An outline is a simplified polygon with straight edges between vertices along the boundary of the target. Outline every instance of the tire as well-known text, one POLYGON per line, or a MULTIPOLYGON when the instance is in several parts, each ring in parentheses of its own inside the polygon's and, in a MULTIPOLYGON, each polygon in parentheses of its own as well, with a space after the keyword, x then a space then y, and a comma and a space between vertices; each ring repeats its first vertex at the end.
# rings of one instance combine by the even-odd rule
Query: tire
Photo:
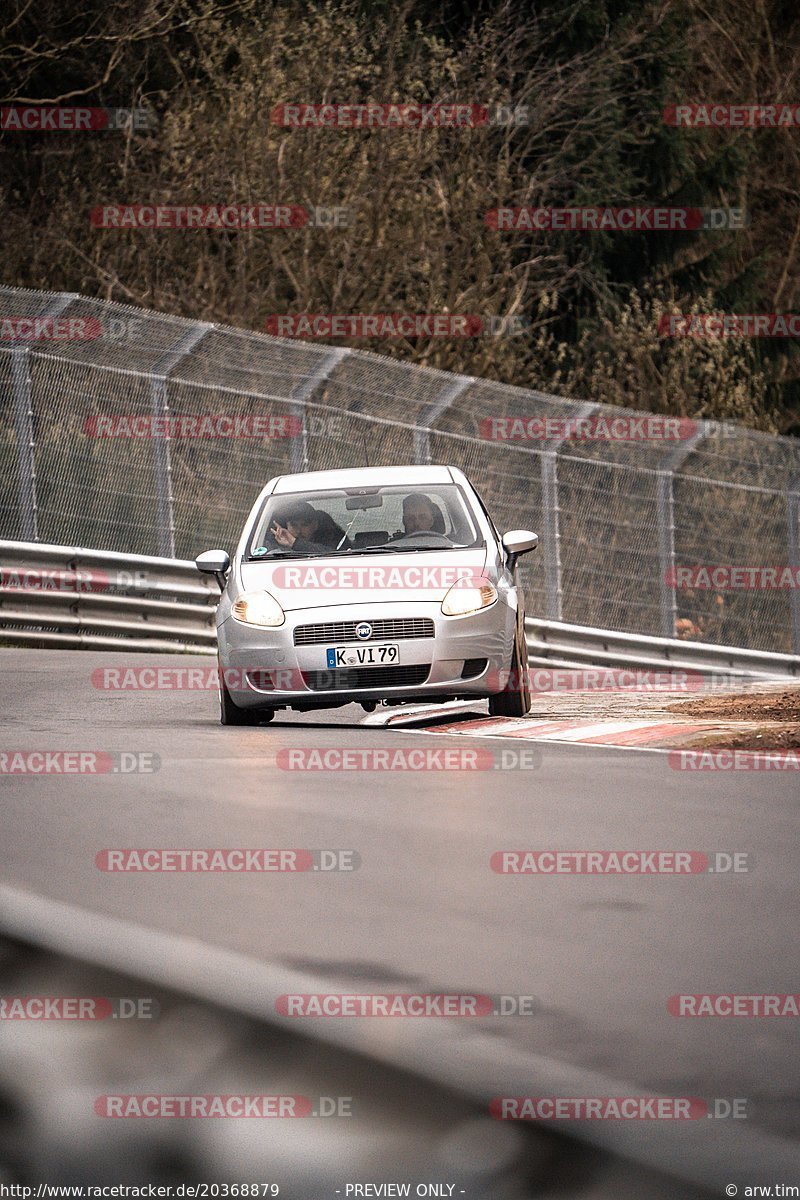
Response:
POLYGON ((515 641, 509 677, 504 690, 489 697, 489 715, 516 718, 525 717, 531 709, 531 701, 527 665, 527 654, 522 655, 520 643, 520 634, 518 630, 515 641))
POLYGON ((254 726, 271 721, 275 714, 274 709, 245 709, 238 706, 234 703, 225 685, 224 680, 220 670, 219 677, 220 721, 221 725, 254 726))

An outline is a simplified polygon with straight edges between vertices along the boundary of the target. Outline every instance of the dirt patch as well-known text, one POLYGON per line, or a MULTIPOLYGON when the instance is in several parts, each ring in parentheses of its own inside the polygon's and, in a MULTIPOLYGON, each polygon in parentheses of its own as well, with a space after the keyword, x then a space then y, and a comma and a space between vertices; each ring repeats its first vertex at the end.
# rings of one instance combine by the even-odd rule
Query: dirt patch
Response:
POLYGON ((700 740, 693 740, 692 744, 693 748, 701 747, 727 749, 737 749, 755 751, 800 750, 800 725, 781 725, 776 723, 775 726, 768 726, 736 732, 732 731, 721 732, 717 734, 707 734, 700 740))
POLYGON ((687 701, 673 703, 667 706, 670 713, 731 721, 751 723, 748 728, 704 735, 692 744, 718 748, 763 751, 800 749, 800 687, 788 687, 772 691, 756 691, 733 694, 714 694, 687 701))
POLYGON ((795 725, 798 738, 800 738, 800 686, 773 692, 738 693, 734 695, 712 695, 666 706, 668 711, 683 716, 688 715, 711 718, 722 718, 746 721, 760 721, 779 722, 790 727, 795 725))

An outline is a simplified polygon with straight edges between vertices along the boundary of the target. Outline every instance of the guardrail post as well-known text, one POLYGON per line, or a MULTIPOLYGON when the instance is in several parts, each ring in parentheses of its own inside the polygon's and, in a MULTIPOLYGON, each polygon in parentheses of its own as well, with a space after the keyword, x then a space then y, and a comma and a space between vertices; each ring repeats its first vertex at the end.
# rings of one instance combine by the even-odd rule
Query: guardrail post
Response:
POLYGON ((703 423, 682 443, 668 453, 662 469, 657 476, 657 496, 659 587, 661 602, 661 636, 674 639, 676 633, 677 607, 674 581, 675 561, 674 484, 675 472, 695 448, 708 434, 710 428, 716 427, 715 422, 703 423))
POLYGON ((305 417, 305 404, 316 388, 329 377, 334 368, 346 358, 351 352, 349 348, 338 347, 331 350, 324 357, 315 371, 292 390, 290 394, 290 400, 292 404, 292 413, 300 419, 302 427, 302 436, 300 440, 294 437, 291 441, 291 467, 295 474, 306 470, 309 462, 308 451, 308 432, 305 417))
MULTIPOLYGON (((558 475, 558 451, 567 437, 563 436, 549 440, 541 455, 541 482, 543 521, 543 533, 542 544, 545 578, 545 588, 547 619, 561 622, 563 609, 562 572, 560 537, 560 517, 558 475)), ((568 422, 586 419, 599 407, 592 402, 580 406, 574 415, 562 419, 568 422)))
POLYGON ((419 422, 414 428, 414 460, 416 465, 427 465, 431 463, 430 437, 433 424, 444 412, 448 410, 460 395, 476 381, 473 377, 456 376, 445 387, 440 397, 426 407, 420 415, 419 422))
POLYGON ((151 408, 154 421, 153 452, 156 495, 156 521, 158 556, 170 558, 175 558, 175 529, 169 427, 169 405, 167 395, 167 381, 170 373, 183 357, 191 351, 215 325, 203 323, 193 327, 168 351, 157 360, 151 371, 151 408), (162 427, 167 431, 163 434, 159 431, 162 427))
POLYGON ((788 540, 789 563, 794 572, 795 586, 791 587, 789 592, 792 623, 792 645, 794 654, 800 654, 800 473, 791 480, 787 496, 788 540))

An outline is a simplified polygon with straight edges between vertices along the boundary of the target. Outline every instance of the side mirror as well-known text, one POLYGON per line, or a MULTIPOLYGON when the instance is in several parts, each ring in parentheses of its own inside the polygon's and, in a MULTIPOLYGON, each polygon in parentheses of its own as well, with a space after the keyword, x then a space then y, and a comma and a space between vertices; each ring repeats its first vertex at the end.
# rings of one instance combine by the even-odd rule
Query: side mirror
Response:
POLYGON ((539 539, 537 534, 529 530, 519 529, 507 532, 502 538, 502 544, 507 554, 507 563, 509 570, 513 570, 519 556, 537 548, 539 539))
POLYGON ((225 590, 225 579, 230 568, 230 555, 224 550, 217 549, 204 552, 195 559, 195 566, 200 573, 215 575, 221 591, 225 590))

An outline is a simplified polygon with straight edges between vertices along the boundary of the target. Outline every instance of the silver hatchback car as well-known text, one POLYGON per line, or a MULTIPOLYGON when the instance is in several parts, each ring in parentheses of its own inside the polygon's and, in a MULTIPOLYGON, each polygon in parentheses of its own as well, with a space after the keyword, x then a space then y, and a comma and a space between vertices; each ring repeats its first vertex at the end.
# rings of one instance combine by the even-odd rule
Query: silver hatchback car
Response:
POLYGON ((516 577, 516 559, 539 544, 536 533, 518 529, 500 536, 478 494, 459 469, 446 466, 400 466, 325 471, 279 476, 267 483, 248 517, 232 561, 225 550, 209 550, 195 559, 199 571, 215 575, 223 592, 217 613, 221 723, 247 726, 271 720, 277 709, 312 710, 359 702, 367 712, 380 705, 486 697, 493 715, 522 716, 529 711, 523 594, 516 577))

